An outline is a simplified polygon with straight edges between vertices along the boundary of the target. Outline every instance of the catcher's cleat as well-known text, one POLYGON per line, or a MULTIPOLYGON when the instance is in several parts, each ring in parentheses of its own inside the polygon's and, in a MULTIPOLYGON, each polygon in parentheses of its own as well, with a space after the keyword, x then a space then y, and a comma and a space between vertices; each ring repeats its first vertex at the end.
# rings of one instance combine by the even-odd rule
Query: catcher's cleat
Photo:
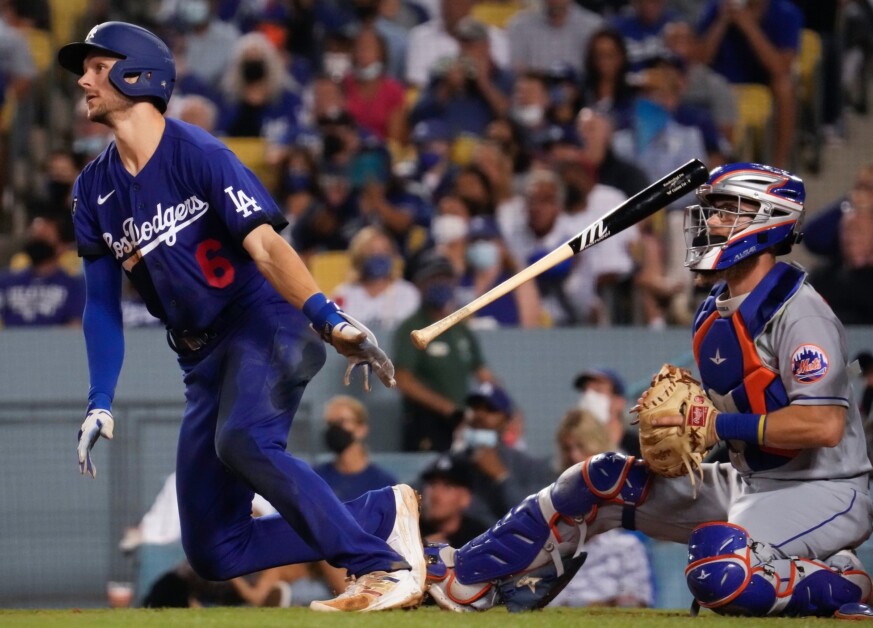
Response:
POLYGON ((423 595, 411 571, 404 570, 391 572, 372 572, 351 581, 346 591, 331 600, 311 602, 310 609, 315 611, 334 612, 366 612, 416 607, 421 603, 423 595))
POLYGON ((423 595, 426 589, 426 565, 419 525, 419 516, 420 510, 418 494, 408 485, 403 484, 392 487, 395 500, 396 512, 394 524, 386 543, 405 559, 410 566, 410 570, 423 600, 423 595))
POLYGON ((836 619, 852 620, 873 620, 873 608, 866 604, 862 603, 845 603, 833 614, 836 619))
POLYGON ((500 581, 497 586, 501 600, 506 606, 509 612, 515 612, 537 610, 545 607, 561 592, 577 573, 584 563, 587 557, 587 553, 583 552, 575 557, 562 557, 563 573, 558 575, 555 564, 550 562, 530 571, 518 574, 500 581))
POLYGON ((445 543, 428 543, 424 550, 427 561, 427 590, 434 602, 442 609, 460 613, 487 610, 493 606, 496 598, 496 591, 490 582, 466 585, 457 581, 454 566, 454 556, 455 550, 445 543))

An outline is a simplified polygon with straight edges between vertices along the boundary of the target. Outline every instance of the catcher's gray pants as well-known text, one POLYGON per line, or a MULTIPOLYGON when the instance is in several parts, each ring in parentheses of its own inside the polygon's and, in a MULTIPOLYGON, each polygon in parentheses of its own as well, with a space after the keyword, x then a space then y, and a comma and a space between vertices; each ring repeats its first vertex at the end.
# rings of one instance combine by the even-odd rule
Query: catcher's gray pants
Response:
MULTIPOLYGON (((770 545, 776 558, 792 556, 824 560, 843 548, 855 548, 870 536, 873 511, 866 475, 848 479, 791 481, 741 477, 730 463, 705 463, 703 467, 703 480, 694 499, 688 477, 668 478, 653 475, 647 498, 635 511, 635 527, 652 538, 686 544, 693 529, 704 522, 727 521, 746 528, 751 539, 770 545)), ((602 504, 598 510, 596 518, 588 527, 587 537, 622 525, 623 506, 615 504, 602 504)))

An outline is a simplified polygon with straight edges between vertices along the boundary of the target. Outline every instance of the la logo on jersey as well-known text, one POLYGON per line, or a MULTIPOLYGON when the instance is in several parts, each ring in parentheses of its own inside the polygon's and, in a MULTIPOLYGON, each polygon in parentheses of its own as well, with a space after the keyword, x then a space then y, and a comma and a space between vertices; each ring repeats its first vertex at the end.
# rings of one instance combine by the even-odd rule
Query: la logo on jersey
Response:
POLYGON ((829 360, 827 355, 820 347, 810 344, 805 344, 798 347, 792 354, 791 363, 792 375, 797 382, 804 384, 808 384, 816 382, 822 379, 826 374, 829 368, 829 360))
POLYGON ((236 208, 236 213, 242 213, 243 217, 247 217, 256 211, 261 211, 261 208, 255 199, 249 196, 242 190, 235 192, 233 186, 229 186, 224 189, 234 204, 236 208))

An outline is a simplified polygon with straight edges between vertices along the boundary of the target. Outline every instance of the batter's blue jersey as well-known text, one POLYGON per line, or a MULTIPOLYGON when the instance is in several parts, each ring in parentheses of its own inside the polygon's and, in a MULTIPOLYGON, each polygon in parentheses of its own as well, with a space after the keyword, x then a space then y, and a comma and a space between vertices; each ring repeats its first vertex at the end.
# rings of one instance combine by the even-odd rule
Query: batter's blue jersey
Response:
POLYGON ((122 165, 114 142, 82 171, 75 184, 73 194, 73 222, 80 256, 111 255, 124 269, 144 299, 150 312, 176 332, 205 330, 232 300, 249 301, 267 284, 241 243, 254 228, 267 223, 280 230, 288 224, 278 206, 254 174, 246 168, 224 144, 198 127, 168 117, 164 134, 153 156, 138 175, 132 176, 122 165))

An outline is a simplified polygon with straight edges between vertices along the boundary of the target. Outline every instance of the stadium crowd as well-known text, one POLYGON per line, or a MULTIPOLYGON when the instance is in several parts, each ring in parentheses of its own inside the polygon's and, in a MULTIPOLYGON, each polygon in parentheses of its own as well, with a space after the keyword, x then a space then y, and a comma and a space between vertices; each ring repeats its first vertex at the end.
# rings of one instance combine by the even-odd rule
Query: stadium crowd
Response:
MULTIPOLYGON (((454 307, 466 302, 551 250, 629 196, 691 158, 702 158, 710 168, 739 158, 764 160, 777 166, 801 169, 811 139, 840 134, 843 105, 867 108, 856 76, 865 72, 873 14, 866 2, 829 3, 827 12, 801 0, 710 0, 698 2, 658 0, 329 0, 163 0, 144 3, 98 0, 77 3, 4 1, 0 37, 4 50, 0 79, 6 100, 1 186, 5 189, 0 256, 19 272, 34 259, 33 218, 56 219, 69 249, 68 211, 70 184, 81 167, 101 152, 110 139, 107 128, 88 122, 72 79, 56 73, 52 60, 57 41, 83 37, 89 25, 112 19, 137 21, 161 34, 177 57, 178 77, 169 115, 193 122, 221 137, 268 185, 291 223, 285 234, 338 301, 378 328, 394 328, 420 305, 413 280, 422 255, 436 249, 453 264, 452 286, 441 294, 454 307), (811 121, 803 116, 809 105, 818 113, 811 121)), ((474 327, 637 324, 654 328, 687 323, 696 299, 685 271, 680 209, 688 197, 648 221, 549 271, 534 283, 477 314, 474 327)), ((5 280, 0 291, 4 324, 67 324, 81 288, 60 275, 38 272, 5 280)), ((131 292, 124 314, 130 326, 155 323, 131 292)), ((76 272, 75 253, 55 250, 62 268, 76 272)))

